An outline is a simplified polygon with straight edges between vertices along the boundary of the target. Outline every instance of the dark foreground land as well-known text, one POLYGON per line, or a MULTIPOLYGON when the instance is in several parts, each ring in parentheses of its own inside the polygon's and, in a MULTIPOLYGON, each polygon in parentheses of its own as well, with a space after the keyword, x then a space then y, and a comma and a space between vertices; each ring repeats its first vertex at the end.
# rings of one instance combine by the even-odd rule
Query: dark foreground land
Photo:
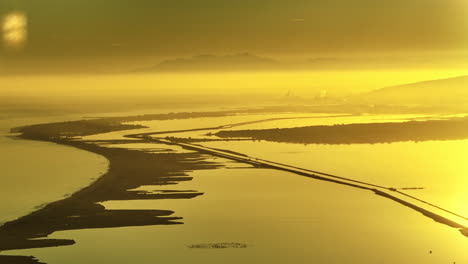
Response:
MULTIPOLYGON (((73 245, 76 241, 65 239, 46 239, 49 235, 57 231, 96 228, 108 228, 113 227, 182 224, 181 217, 173 216, 174 212, 169 210, 107 210, 99 203, 111 200, 174 199, 190 199, 204 194, 195 190, 179 191, 166 191, 158 193, 149 193, 142 191, 130 191, 143 185, 171 185, 181 181, 188 181, 192 179, 186 173, 195 170, 220 168, 221 164, 206 161, 202 154, 196 153, 149 153, 133 150, 101 147, 93 143, 73 140, 75 137, 113 131, 142 128, 139 126, 123 125, 115 118, 109 119, 95 119, 29 126, 15 129, 15 132, 21 133, 20 138, 47 141, 74 147, 101 155, 107 158, 110 163, 109 171, 91 185, 75 193, 70 197, 50 204, 39 210, 21 218, 7 223, 0 227, 0 251, 22 249, 73 245)), ((18 264, 27 263, 41 263, 32 257, 14 256, 0 256, 0 263, 18 264)), ((163 118, 173 118, 173 116, 163 116, 163 118)), ((117 142, 109 141, 110 145, 117 142)))
MULTIPOLYGON (((84 136, 116 131, 144 128, 143 126, 122 124, 126 122, 157 120, 186 119, 204 117, 220 117, 246 113, 268 113, 272 111, 291 111, 275 107, 266 109, 262 108, 257 109, 229 110, 210 112, 189 112, 120 117, 94 118, 83 120, 34 125, 12 129, 12 132, 19 133, 19 138, 32 140, 45 141, 70 146, 101 155, 108 159, 110 166, 106 174, 89 186, 62 200, 54 202, 35 212, 0 226, 0 252, 8 250, 52 247, 72 245, 76 242, 68 239, 46 239, 49 235, 57 231, 114 227, 181 224, 182 217, 172 216, 175 212, 168 210, 106 210, 100 203, 106 201, 115 200, 174 199, 190 199, 204 194, 194 190, 179 191, 163 191, 159 193, 150 193, 132 190, 144 185, 173 185, 183 181, 189 181, 193 178, 187 176, 190 171, 205 169, 216 169, 224 165, 207 161, 202 153, 149 153, 141 151, 116 148, 106 148, 92 142, 78 141, 74 139, 84 136)), ((0 256, 0 263, 17 264, 41 263, 36 258, 27 256, 0 256)), ((98 143, 119 144, 141 142, 141 140, 129 140, 119 141, 111 140, 98 143)), ((297 111, 303 111, 302 107, 297 111)))
MULTIPOLYGON (((0 227, 0 251, 72 245, 76 242, 69 239, 47 239, 49 235, 57 231, 96 228, 157 225, 170 225, 181 224, 182 217, 174 216, 174 212, 166 209, 156 210, 108 210, 99 204, 104 201, 117 200, 170 199, 190 199, 204 194, 196 190, 174 191, 164 191, 157 193, 152 193, 132 190, 144 185, 169 185, 192 179, 186 175, 190 171, 204 169, 215 169, 224 165, 207 161, 204 154, 195 152, 187 153, 150 153, 128 149, 108 148, 99 145, 94 142, 76 141, 77 137, 107 132, 142 128, 142 126, 123 124, 125 122, 147 120, 161 120, 236 115, 240 111, 221 111, 219 112, 183 113, 176 113, 130 117, 102 118, 47 124, 29 126, 15 129, 14 132, 20 133, 20 138, 52 142, 69 146, 92 152, 106 157, 110 163, 109 171, 91 185, 62 200, 52 203, 37 211, 13 221, 7 223, 0 227)), ((41 263, 33 257, 21 256, 0 256, 0 263, 19 264, 41 263)), ((127 143, 142 142, 141 139, 130 139, 126 141, 102 141, 98 143, 120 144, 127 143)), ((306 131, 310 129, 323 136, 322 128, 297 128, 306 131)), ((221 132, 220 136, 231 136, 235 133, 245 133, 244 132, 221 132)), ((468 237, 468 228, 457 226, 464 235, 468 237)), ((465 128, 466 122, 464 119, 460 128, 465 128)), ((429 123, 433 126, 446 123, 429 123)), ((450 129, 446 125, 443 129, 450 129)))

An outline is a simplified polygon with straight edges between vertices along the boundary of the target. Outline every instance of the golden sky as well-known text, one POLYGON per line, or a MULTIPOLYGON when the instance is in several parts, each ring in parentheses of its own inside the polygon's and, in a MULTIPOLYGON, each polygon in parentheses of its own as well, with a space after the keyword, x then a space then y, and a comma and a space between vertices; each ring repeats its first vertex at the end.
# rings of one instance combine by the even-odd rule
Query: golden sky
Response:
POLYGON ((277 0, 179 0, 175 1, 159 0, 40 0, 1 0, 0 9, 3 26, 12 14, 22 14, 26 26, 11 32, 3 31, 2 46, 2 57, 18 61, 29 60, 57 60, 72 61, 77 58, 109 58, 130 58, 138 64, 138 58, 149 58, 188 56, 199 54, 226 54, 246 52, 268 56, 329 56, 337 54, 356 54, 448 52, 464 50, 468 47, 468 2, 464 0, 277 0), (23 42, 20 49, 12 50, 7 40, 7 33, 23 42))

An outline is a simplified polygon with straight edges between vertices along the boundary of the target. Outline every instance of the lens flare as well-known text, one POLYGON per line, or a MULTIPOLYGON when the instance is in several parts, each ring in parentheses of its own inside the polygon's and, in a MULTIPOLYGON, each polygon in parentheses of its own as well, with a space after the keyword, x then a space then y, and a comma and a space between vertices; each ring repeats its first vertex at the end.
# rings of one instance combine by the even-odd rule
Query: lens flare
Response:
POLYGON ((27 37, 27 18, 26 14, 19 12, 15 12, 7 15, 3 18, 2 24, 3 40, 5 47, 10 48, 17 49, 21 49, 26 45, 27 37))

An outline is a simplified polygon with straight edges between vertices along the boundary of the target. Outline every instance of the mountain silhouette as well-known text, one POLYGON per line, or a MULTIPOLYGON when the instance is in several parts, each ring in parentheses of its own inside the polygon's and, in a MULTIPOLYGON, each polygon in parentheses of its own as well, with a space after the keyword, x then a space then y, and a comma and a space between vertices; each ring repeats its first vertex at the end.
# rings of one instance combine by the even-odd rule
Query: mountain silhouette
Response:
POLYGON ((139 71, 151 72, 154 71, 158 72, 161 71, 189 71, 233 71, 256 70, 266 70, 278 68, 280 67, 280 63, 271 58, 267 58, 248 53, 237 53, 239 54, 222 55, 222 56, 206 54, 208 55, 199 55, 187 58, 180 58, 165 60, 156 65, 141 69, 139 71))

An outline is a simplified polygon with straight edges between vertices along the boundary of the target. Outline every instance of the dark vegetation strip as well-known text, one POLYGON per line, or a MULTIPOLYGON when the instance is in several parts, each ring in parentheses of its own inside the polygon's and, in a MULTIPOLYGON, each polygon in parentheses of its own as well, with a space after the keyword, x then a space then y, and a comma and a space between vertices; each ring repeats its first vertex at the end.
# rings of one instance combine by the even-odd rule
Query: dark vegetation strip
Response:
POLYGON ((0 263, 5 264, 46 264, 42 262, 40 262, 35 258, 31 256, 2 256, 4 255, 0 256, 0 263))
POLYGON ((456 118, 448 120, 418 121, 413 121, 401 123, 383 123, 355 124, 324 126, 314 126, 278 129, 245 130, 227 131, 220 131, 214 135, 223 138, 250 138, 254 140, 264 140, 268 141, 307 144, 369 144, 411 141, 448 140, 455 140, 468 139, 468 118, 456 118))

